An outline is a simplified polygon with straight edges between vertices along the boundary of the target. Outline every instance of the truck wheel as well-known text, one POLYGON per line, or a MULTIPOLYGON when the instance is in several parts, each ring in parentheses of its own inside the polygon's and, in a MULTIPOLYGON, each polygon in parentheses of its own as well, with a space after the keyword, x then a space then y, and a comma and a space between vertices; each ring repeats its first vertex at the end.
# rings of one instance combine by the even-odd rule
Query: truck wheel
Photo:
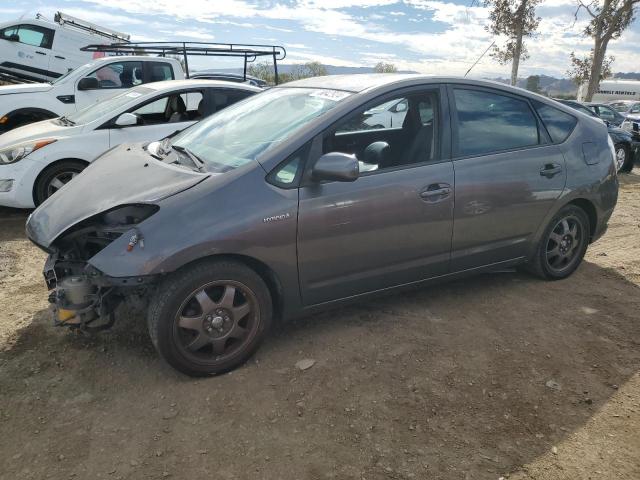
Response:
POLYGON ((56 163, 44 169, 39 176, 34 186, 34 202, 37 207, 61 188, 86 167, 87 163, 77 160, 65 160, 56 163))
POLYGON ((615 144, 616 162, 616 167, 618 172, 623 173, 629 173, 632 169, 632 160, 628 146, 621 144, 615 144))
POLYGON ((527 266, 530 271, 541 278, 549 280, 557 280, 567 278, 577 269, 583 258, 589 243, 590 223, 586 213, 580 208, 574 205, 565 205, 550 221, 541 239, 533 259, 527 266))
POLYGON ((268 331, 272 321, 272 301, 268 288, 257 273, 242 263, 225 260, 221 261, 204 261, 168 276, 160 285, 151 300, 147 318, 150 337, 155 347, 163 359, 174 368, 190 376, 208 376, 227 372, 244 363, 257 349, 268 331))

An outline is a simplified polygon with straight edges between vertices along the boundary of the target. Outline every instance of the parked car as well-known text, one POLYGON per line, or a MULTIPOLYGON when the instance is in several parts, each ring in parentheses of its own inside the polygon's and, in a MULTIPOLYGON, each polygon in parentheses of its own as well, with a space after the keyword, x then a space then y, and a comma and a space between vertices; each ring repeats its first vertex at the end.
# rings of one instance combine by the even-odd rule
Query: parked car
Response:
POLYGON ((190 75, 190 79, 205 79, 227 81, 245 83, 263 88, 267 87, 267 82, 255 76, 238 74, 234 73, 204 70, 196 72, 190 75))
POLYGON ((180 62, 176 59, 146 56, 112 56, 95 60, 70 72, 51 83, 43 83, 0 86, 0 134, 22 125, 70 114, 97 102, 122 92, 134 86, 158 81, 185 78, 180 62))
POLYGON ((625 117, 632 115, 640 115, 640 101, 628 100, 622 100, 608 103, 608 105, 614 109, 625 117))
POLYGON ((625 116, 620 113, 613 108, 609 105, 599 103, 595 103, 592 102, 583 104, 587 107, 601 119, 606 123, 614 126, 619 127, 625 119, 625 116))
POLYGON ((192 376, 221 373, 240 365, 259 347, 275 317, 286 319, 398 287, 520 265, 548 280, 565 279, 577 269, 589 244, 603 235, 617 200, 618 188, 614 148, 603 123, 541 96, 493 82, 414 75, 347 75, 311 78, 274 87, 226 109, 189 128, 164 143, 122 145, 108 152, 33 212, 27 223, 28 238, 50 254, 45 265, 45 276, 58 323, 84 329, 111 325, 116 305, 126 298, 136 297, 148 302, 148 327, 153 344, 170 365, 192 376), (400 127, 351 131, 374 107, 403 98, 407 104, 406 118, 400 127))
POLYGON ((616 155, 616 164, 618 172, 625 173, 632 171, 634 164, 640 160, 640 155, 637 142, 629 132, 624 129, 616 127, 611 123, 602 119, 590 108, 586 105, 576 101, 568 100, 558 100, 559 102, 569 106, 589 116, 602 120, 607 126, 608 132, 614 144, 616 155))
POLYGON ((52 23, 39 14, 33 19, 23 19, 0 23, 0 72, 22 79, 40 81, 52 81, 93 59, 93 54, 79 49, 87 44, 98 43, 125 42, 129 40, 129 36, 59 12, 57 12, 52 23))
POLYGON ((159 82, 138 86, 116 96, 75 113, 52 120, 47 120, 15 129, 0 136, 0 205, 21 208, 30 208, 41 203, 88 166, 96 157, 122 143, 151 141, 161 139, 182 130, 203 118, 261 90, 250 85, 206 80, 184 80, 159 82))

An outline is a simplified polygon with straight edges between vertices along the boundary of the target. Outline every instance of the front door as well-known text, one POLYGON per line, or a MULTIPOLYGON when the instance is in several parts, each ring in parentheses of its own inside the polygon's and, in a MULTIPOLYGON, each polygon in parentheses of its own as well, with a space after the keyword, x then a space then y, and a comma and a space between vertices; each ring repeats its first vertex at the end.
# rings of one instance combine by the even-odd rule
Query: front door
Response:
POLYGON ((159 140, 183 130, 197 121, 206 113, 202 103, 204 98, 202 91, 189 91, 187 92, 171 92, 133 109, 129 111, 138 117, 138 124, 121 128, 115 127, 110 129, 110 143, 112 147, 124 143, 130 143, 159 140))
POLYGON ((311 305, 445 274, 449 271, 454 191, 453 165, 442 152, 442 131, 448 128, 447 115, 442 114, 438 87, 398 94, 395 99, 388 96, 356 113, 325 134, 323 138, 323 153, 338 152, 353 154, 359 159, 361 176, 353 183, 307 181, 300 190, 298 225, 298 257, 301 292, 305 305, 311 305), (371 116, 371 110, 391 100, 406 103, 407 109, 399 126, 372 124, 367 121, 371 116))
POLYGON ((451 267, 454 272, 520 258, 526 255, 530 240, 565 187, 566 175, 564 157, 557 146, 552 144, 538 120, 530 103, 526 98, 497 91, 466 87, 452 87, 449 96, 452 100, 455 180, 455 207, 451 267))

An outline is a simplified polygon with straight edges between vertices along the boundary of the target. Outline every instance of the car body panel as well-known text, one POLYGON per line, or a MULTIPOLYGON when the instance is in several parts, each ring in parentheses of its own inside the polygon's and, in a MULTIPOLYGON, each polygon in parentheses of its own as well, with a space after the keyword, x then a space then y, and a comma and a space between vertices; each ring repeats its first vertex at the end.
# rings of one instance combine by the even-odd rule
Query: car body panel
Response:
MULTIPOLYGON (((224 254, 264 268, 276 277, 284 304, 285 319, 325 304, 409 283, 530 259, 550 218, 569 202, 588 202, 596 212, 592 240, 603 233, 617 199, 617 177, 604 123, 539 95, 491 82, 453 78, 406 75, 356 75, 309 79, 274 88, 332 88, 353 93, 286 140, 262 152, 254 161, 216 176, 178 170, 182 181, 164 172, 165 166, 143 167, 155 162, 138 147, 121 147, 110 152, 58 193, 59 201, 48 201, 34 212, 28 222, 29 235, 38 245, 55 247, 57 237, 80 220, 128 202, 157 203, 159 210, 134 228, 144 236, 144 246, 127 251, 128 234, 120 236, 88 261, 89 265, 111 278, 154 277, 170 273, 203 258, 224 254), (304 145, 315 142, 322 133, 355 109, 410 91, 446 85, 478 86, 548 104, 579 119, 569 138, 556 145, 550 144, 475 158, 451 159, 451 132, 443 128, 441 162, 419 166, 362 176, 352 183, 303 184, 299 189, 278 188, 267 181, 268 173, 304 145), (456 210, 450 198, 438 205, 423 204, 416 193, 432 182, 451 184, 456 210), (548 181, 539 172, 548 159, 563 165, 560 174, 548 181), (107 176, 112 187, 89 195, 90 208, 77 199, 107 176), (448 261, 453 236, 456 263, 448 261), (371 192, 385 192, 379 198, 371 192), (504 228, 513 224, 511 234, 504 228), (436 235, 428 235, 433 225, 436 235)), ((307 162, 312 165, 322 152, 312 147, 307 162)))

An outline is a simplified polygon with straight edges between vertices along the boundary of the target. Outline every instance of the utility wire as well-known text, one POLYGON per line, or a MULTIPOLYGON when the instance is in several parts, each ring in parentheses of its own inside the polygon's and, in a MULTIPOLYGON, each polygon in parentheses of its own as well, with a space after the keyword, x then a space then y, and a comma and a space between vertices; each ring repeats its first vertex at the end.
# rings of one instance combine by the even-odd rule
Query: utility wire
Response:
POLYGON ((464 75, 465 78, 468 74, 486 54, 495 44, 497 42, 494 40, 489 46, 480 56, 467 71, 464 75))

